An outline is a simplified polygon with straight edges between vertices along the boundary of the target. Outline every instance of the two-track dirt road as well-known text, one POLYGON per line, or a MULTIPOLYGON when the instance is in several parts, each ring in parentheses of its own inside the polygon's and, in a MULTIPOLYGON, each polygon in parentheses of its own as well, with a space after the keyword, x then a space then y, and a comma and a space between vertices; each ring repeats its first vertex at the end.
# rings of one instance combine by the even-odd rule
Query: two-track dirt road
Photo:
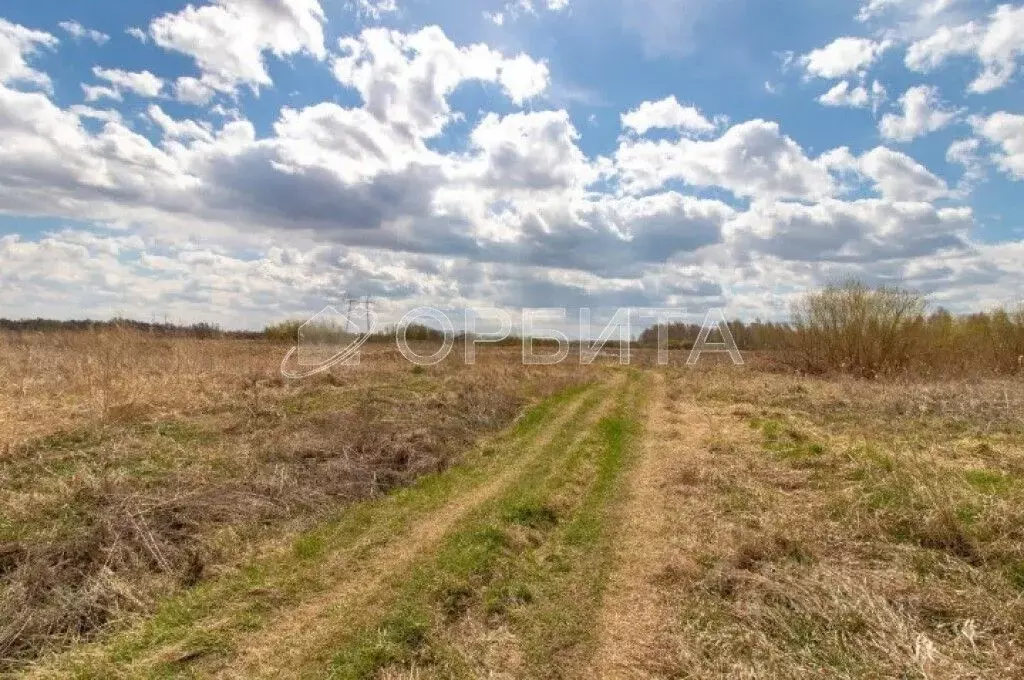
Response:
MULTIPOLYGON (((41 663, 27 674, 43 677, 507 678, 1012 677, 1020 668, 1013 651, 1021 608, 1011 598, 994 601, 984 593, 1007 586, 1001 571, 981 572, 972 537, 946 524, 910 524, 938 495, 908 496, 937 466, 912 453, 893 459, 857 439, 872 435, 856 410, 833 422, 806 410, 827 397, 828 386, 750 374, 607 368, 590 384, 558 394, 530 410, 513 427, 467 453, 461 464, 380 499, 349 508, 337 521, 301 534, 258 563, 209 581, 160 606, 154 615, 41 663)), ((1007 489, 975 474, 974 518, 1007 489)))

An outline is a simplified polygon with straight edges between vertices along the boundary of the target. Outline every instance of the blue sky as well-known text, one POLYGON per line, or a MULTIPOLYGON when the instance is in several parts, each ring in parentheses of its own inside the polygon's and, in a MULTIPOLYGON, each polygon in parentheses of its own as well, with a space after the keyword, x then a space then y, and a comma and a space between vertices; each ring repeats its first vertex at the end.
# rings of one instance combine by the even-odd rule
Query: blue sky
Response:
POLYGON ((756 1, 752 0, 521 0, 435 3, 418 0, 221 0, 70 3, 42 0, 0 8, 0 316, 108 317, 115 313, 253 327, 281 317, 301 316, 350 294, 373 295, 385 320, 415 306, 669 306, 700 310, 716 305, 747 318, 784 316, 794 294, 848 276, 922 289, 936 304, 963 310, 1018 302, 1024 251, 1024 79, 1024 5, 973 0, 756 1))

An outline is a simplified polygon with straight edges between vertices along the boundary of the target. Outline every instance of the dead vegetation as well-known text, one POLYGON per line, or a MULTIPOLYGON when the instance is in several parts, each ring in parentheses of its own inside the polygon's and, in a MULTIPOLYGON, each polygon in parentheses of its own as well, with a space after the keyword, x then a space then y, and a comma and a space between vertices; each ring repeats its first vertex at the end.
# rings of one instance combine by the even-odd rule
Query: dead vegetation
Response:
POLYGON ((922 294, 897 288, 872 288, 852 280, 806 294, 794 306, 783 359, 789 366, 814 374, 851 374, 859 377, 1016 375, 1024 371, 1024 306, 965 315, 954 315, 940 307, 929 312, 928 301, 922 294))
POLYGON ((448 466, 480 436, 508 424, 528 401, 582 380, 575 366, 532 372, 498 355, 483 355, 474 367, 455 362, 419 371, 382 348, 365 353, 361 364, 292 384, 278 377, 281 348, 254 341, 149 337, 135 332, 1 335, 0 452, 0 670, 74 642, 150 608, 158 598, 245 563, 253 553, 273 546, 275 537, 322 521, 349 503, 377 495, 448 466))
POLYGON ((984 380, 951 385, 850 380, 838 381, 716 370, 677 376, 676 398, 697 403, 715 423, 692 473, 667 481, 665 494, 675 503, 680 561, 667 560, 655 585, 674 604, 674 633, 645 661, 652 677, 895 677, 918 678, 1019 677, 1024 671, 1022 598, 1024 559, 1024 429, 1020 410, 1024 389, 1020 382, 984 380))
MULTIPOLYGON (((640 400, 626 399, 597 424, 572 413, 614 396, 599 390, 577 402, 549 400, 544 428, 507 441, 504 457, 480 454, 447 472, 463 482, 420 490, 399 513, 409 528, 421 508, 462 508, 415 541, 390 537, 416 572, 395 571, 373 591, 371 574, 354 569, 340 589, 329 565, 306 585, 304 610, 330 616, 355 602, 359 617, 335 624, 367 634, 343 643, 329 626, 278 636, 298 609, 287 597, 290 559, 315 563, 325 548, 311 537, 347 508, 378 518, 369 533, 396 530, 385 507, 352 503, 384 495, 451 466, 483 435, 509 424, 528 402, 595 376, 574 364, 523 368, 516 348, 490 348, 470 367, 457 359, 432 368, 414 368, 386 346, 368 347, 360 364, 292 383, 279 377, 282 346, 254 340, 163 338, 132 332, 0 334, 0 674, 49 656, 37 669, 58 668, 68 659, 98 673, 122 671, 120 649, 196 672, 210 675, 244 650, 250 624, 273 643, 259 649, 299 666, 368 678, 400 672, 447 678, 451 668, 524 668, 524 676, 571 677, 599 668, 607 677, 809 677, 1002 678, 1024 673, 1024 384, 1018 375, 1024 317, 995 313, 970 317, 925 316, 913 295, 851 287, 829 289, 789 331, 808 343, 735 367, 709 357, 698 368, 637 371, 652 408, 633 469, 631 435, 643 417, 640 400), (180 622, 170 643, 162 639, 160 613, 208 586, 207 601, 193 613, 211 629, 180 622), (231 587, 283 554, 280 570, 251 596, 231 587), (384 591, 408 595, 396 601, 369 602, 384 591), (68 657, 49 653, 71 646, 68 657)), ((337 537, 345 565, 374 565, 363 554, 384 540, 368 534, 350 545, 346 528, 337 537)), ((652 370, 653 353, 635 354, 634 365, 652 370)))

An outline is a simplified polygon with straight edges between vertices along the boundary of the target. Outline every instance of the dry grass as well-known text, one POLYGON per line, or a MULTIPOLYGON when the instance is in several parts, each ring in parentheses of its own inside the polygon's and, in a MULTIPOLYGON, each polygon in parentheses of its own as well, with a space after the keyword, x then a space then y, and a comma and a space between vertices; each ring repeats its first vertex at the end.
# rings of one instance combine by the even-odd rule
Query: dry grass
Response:
MULTIPOLYGON (((328 557, 303 602, 282 601, 256 637, 242 624, 251 601, 237 602, 239 653, 251 647, 297 668, 349 670, 352 677, 450 677, 452 673, 583 678, 595 668, 609 677, 957 678, 1024 677, 1024 380, 970 376, 942 382, 892 375, 812 377, 772 369, 764 356, 743 370, 710 362, 699 370, 661 369, 664 382, 639 374, 620 395, 592 388, 583 401, 548 401, 547 421, 508 443, 508 458, 484 456, 427 481, 466 471, 464 486, 424 488, 423 508, 410 500, 408 531, 380 543, 390 524, 386 511, 364 539, 381 551, 375 559, 356 542, 340 548, 351 578, 337 579, 328 557), (342 643, 333 633, 353 622, 322 623, 349 604, 374 599, 374 560, 404 554, 387 574, 397 600, 355 610, 368 621, 365 639, 342 643), (277 624, 305 611, 313 613, 306 647, 275 635, 277 624), (651 384, 649 425, 634 457, 631 436, 643 413, 635 390, 651 384), (614 402, 614 418, 597 418, 614 402)), ((118 332, 0 336, 0 672, 142 616, 196 584, 234 583, 265 557, 316 551, 301 530, 325 526, 349 505, 449 467, 484 434, 509 424, 528 402, 594 376, 576 366, 522 368, 516 347, 483 352, 475 367, 456 361, 416 371, 389 348, 370 348, 359 365, 294 383, 278 377, 282 347, 256 341, 168 339, 118 332)), ((213 652, 190 668, 211 676, 225 659, 213 652)), ((144 659, 164 642, 134 637, 144 659)))
POLYGON ((387 350, 369 350, 360 364, 292 384, 279 377, 280 346, 237 340, 162 339, 131 332, 0 335, 0 486, 0 668, 63 646, 150 608, 156 599, 239 564, 283 533, 312 525, 352 501, 373 496, 447 466, 480 435, 508 424, 527 401, 582 380, 576 367, 529 371, 497 353, 484 353, 475 367, 454 362, 418 371, 387 350))
MULTIPOLYGON (((952 385, 821 380, 735 371, 710 371, 676 376, 674 400, 695 401, 715 425, 701 443, 703 453, 688 473, 665 481, 665 496, 675 499, 677 561, 667 560, 656 585, 674 608, 674 636, 641 662, 653 677, 886 677, 931 678, 1019 677, 1024 671, 1024 605, 1024 425, 1019 408, 1024 390, 1019 382, 985 380, 952 385)), ((690 432, 682 422, 676 437, 683 442, 690 432)))

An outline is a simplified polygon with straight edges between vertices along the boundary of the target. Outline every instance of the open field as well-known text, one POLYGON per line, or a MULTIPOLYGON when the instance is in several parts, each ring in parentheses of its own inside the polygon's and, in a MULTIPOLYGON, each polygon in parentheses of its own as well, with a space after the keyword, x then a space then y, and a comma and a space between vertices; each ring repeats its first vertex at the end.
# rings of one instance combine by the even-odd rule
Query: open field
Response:
POLYGON ((694 677, 1001 678, 1024 675, 1024 383, 1017 377, 940 382, 815 377, 720 365, 697 368, 612 365, 521 367, 515 349, 482 351, 478 364, 415 369, 387 349, 370 350, 359 365, 293 384, 277 377, 280 347, 253 341, 161 339, 105 333, 2 337, 3 392, 0 396, 0 672, 31 677, 648 678, 694 677))

